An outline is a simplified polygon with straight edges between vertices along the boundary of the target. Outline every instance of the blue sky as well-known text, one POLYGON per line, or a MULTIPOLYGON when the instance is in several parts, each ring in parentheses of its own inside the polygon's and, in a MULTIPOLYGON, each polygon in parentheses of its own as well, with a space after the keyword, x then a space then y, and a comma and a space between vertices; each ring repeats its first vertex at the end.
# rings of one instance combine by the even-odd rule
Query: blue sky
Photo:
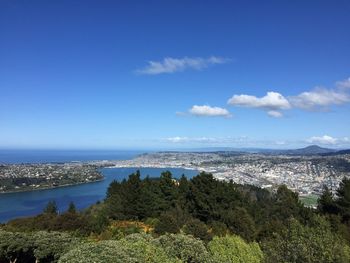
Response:
POLYGON ((286 148, 304 146, 310 144, 339 148, 350 147, 350 15, 350 1, 99 1, 35 1, 2 0, 0 4, 0 148, 32 148, 167 149, 220 146, 286 148))

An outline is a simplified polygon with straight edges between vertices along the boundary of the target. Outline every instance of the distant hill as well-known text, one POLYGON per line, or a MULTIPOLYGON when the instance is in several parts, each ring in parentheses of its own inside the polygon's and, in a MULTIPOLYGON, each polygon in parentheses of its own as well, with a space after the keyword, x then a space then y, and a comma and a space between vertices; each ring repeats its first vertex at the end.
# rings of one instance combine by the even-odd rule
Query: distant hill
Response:
POLYGON ((245 152, 256 153, 271 155, 316 155, 332 153, 338 152, 336 150, 327 148, 324 148, 317 145, 311 145, 304 148, 296 149, 255 149, 245 152))
POLYGON ((317 145, 311 145, 304 148, 292 150, 287 150, 286 149, 285 154, 296 155, 316 155, 321 154, 332 153, 336 152, 336 150, 327 148, 324 148, 317 145))
MULTIPOLYGON (((326 148, 321 147, 317 145, 311 145, 304 148, 296 149, 267 149, 257 149, 253 148, 249 149, 240 149, 239 153, 245 152, 248 153, 256 153, 274 155, 282 155, 280 154, 287 155, 312 155, 329 154, 333 154, 338 152, 337 150, 326 148)), ((238 149, 236 149, 236 152, 238 152, 238 149)))
POLYGON ((324 148, 317 145, 311 145, 306 147, 297 149, 274 149, 252 148, 243 148, 221 147, 212 147, 204 148, 190 149, 174 151, 164 151, 167 152, 189 152, 202 153, 215 152, 220 154, 229 155, 238 155, 250 153, 254 154, 255 153, 259 154, 274 155, 325 155, 350 154, 350 149, 346 150, 337 150, 328 148, 324 148))

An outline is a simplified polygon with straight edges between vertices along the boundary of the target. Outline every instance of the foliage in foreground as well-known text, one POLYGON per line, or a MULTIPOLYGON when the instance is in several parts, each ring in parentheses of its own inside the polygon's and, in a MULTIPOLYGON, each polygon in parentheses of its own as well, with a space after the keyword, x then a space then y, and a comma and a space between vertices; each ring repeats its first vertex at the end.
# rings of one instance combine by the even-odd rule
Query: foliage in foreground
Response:
POLYGON ((7 262, 27 263, 32 262, 94 262, 200 262, 283 262, 288 263, 309 262, 350 262, 350 180, 344 177, 335 195, 327 187, 319 200, 317 210, 307 208, 299 201, 298 194, 291 191, 285 186, 280 186, 275 193, 255 187, 215 180, 211 174, 202 173, 188 181, 184 176, 178 182, 174 182, 169 172, 163 173, 159 179, 141 179, 138 171, 122 182, 113 182, 109 187, 105 201, 82 212, 77 211, 72 203, 66 213, 58 214, 54 201, 49 203, 43 214, 30 218, 16 219, 2 226, 0 234, 0 263, 7 262), (133 233, 147 233, 152 235, 142 235, 133 233), (81 239, 71 237, 79 235, 81 239))
POLYGON ((101 241, 97 243, 89 243, 83 244, 73 249, 63 256, 59 261, 62 263, 99 262, 103 262, 110 263, 108 262, 123 263, 139 262, 152 263, 150 262, 159 263, 171 263, 180 262, 180 261, 170 257, 160 248, 145 239, 140 238, 136 240, 131 240, 124 239, 117 241, 115 240, 101 241))
POLYGON ((0 235, 0 262, 59 262, 63 263, 94 262, 106 262, 127 263, 131 262, 160 263, 210 263, 223 262, 227 263, 242 262, 253 263, 262 262, 263 256, 258 244, 254 243, 249 244, 237 236, 233 236, 217 237, 208 244, 208 249, 204 242, 191 236, 182 234, 167 234, 155 238, 147 234, 131 234, 119 240, 114 240, 92 241, 76 239, 65 233, 49 232, 21 233, 8 232, 1 230, 0 235))
POLYGON ((264 256, 258 244, 254 242, 252 243, 246 243, 243 239, 238 236, 227 236, 223 237, 215 237, 208 245, 208 249, 212 256, 213 262, 219 263, 234 262, 246 262, 257 263, 262 262, 264 256))
POLYGON ((329 224, 325 220, 320 217, 318 217, 314 223, 314 227, 304 226, 294 219, 290 220, 288 229, 279 234, 275 234, 274 237, 263 244, 267 262, 316 262, 314 263, 322 262, 343 263, 350 262, 350 249, 340 237, 331 232, 329 224))
POLYGON ((8 232, 0 229, 0 262, 56 262, 65 253, 75 246, 81 243, 80 240, 66 233, 56 232, 50 232, 42 231, 30 233, 16 232, 8 232))
POLYGON ((263 261, 263 255, 257 243, 248 244, 242 239, 236 236, 217 237, 208 244, 208 251, 202 241, 182 234, 169 234, 154 238, 148 235, 133 234, 118 241, 102 241, 98 243, 86 243, 70 251, 61 258, 59 262, 64 263, 73 262, 96 262, 96 261, 124 263, 135 262, 160 262, 169 263, 173 262, 194 263, 218 263, 222 262, 229 263, 243 262, 250 263, 258 263, 263 261))

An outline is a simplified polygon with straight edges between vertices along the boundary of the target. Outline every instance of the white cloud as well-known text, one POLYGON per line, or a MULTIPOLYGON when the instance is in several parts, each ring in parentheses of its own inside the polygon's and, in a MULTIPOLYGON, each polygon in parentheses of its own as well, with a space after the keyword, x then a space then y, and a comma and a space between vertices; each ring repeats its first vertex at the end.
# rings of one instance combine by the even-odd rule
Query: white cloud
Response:
POLYGON ((180 143, 188 141, 188 138, 187 137, 183 137, 178 136, 174 137, 170 137, 165 139, 167 141, 174 143, 180 143))
POLYGON ((340 89, 350 89, 350 78, 340 81, 336 82, 336 86, 340 89))
POLYGON ((211 65, 228 63, 231 59, 213 56, 208 58, 199 58, 201 57, 193 58, 188 57, 180 58, 175 58, 167 57, 160 61, 149 61, 147 66, 144 68, 136 71, 137 73, 150 75, 154 75, 166 73, 172 73, 186 70, 188 69, 201 70, 211 65))
POLYGON ((247 95, 241 94, 243 95, 235 95, 231 98, 228 100, 228 104, 236 106, 248 107, 265 109, 266 110, 278 110, 289 109, 291 106, 287 99, 282 95, 279 93, 270 91, 263 97, 259 98, 255 96, 247 95))
POLYGON ((350 102, 350 96, 349 92, 350 88, 350 77, 348 79, 336 82, 335 87, 336 88, 330 89, 318 87, 310 91, 306 91, 294 96, 284 97, 281 93, 269 91, 264 97, 258 97, 251 95, 242 94, 233 96, 228 100, 228 104, 236 106, 251 108, 258 108, 267 111, 268 116, 279 118, 283 116, 282 110, 286 110, 294 108, 298 108, 304 110, 318 111, 319 110, 327 110, 334 105, 342 105, 350 102))
POLYGON ((234 137, 204 137, 196 137, 178 136, 161 139, 164 142, 185 146, 185 145, 213 147, 224 147, 243 148, 247 147, 258 148, 281 148, 281 147, 289 149, 296 148, 301 148, 307 145, 312 144, 324 145, 325 147, 342 148, 350 148, 350 137, 338 137, 338 138, 327 135, 322 136, 315 136, 305 140, 289 140, 279 139, 279 140, 251 138, 246 136, 234 137))
POLYGON ((338 138, 327 135, 323 135, 325 136, 315 136, 310 138, 306 140, 306 142, 311 143, 317 144, 330 145, 338 147, 350 147, 350 138, 348 137, 338 137, 338 138))
POLYGON ((277 111, 270 110, 272 111, 268 111, 267 114, 272 117, 276 118, 280 118, 284 116, 283 115, 281 112, 277 111))
POLYGON ((215 143, 219 141, 219 139, 218 138, 202 137, 185 137, 177 136, 175 137, 171 137, 164 139, 167 141, 173 143, 215 143))
POLYGON ((232 117, 232 116, 228 110, 223 108, 217 107, 212 107, 208 105, 194 105, 189 111, 190 114, 197 116, 221 117, 225 117, 227 118, 232 117))
POLYGON ((275 141, 275 144, 278 145, 285 145, 286 143, 286 141, 275 141))
POLYGON ((274 117, 281 117, 284 115, 279 111, 292 108, 289 102, 284 96, 279 93, 270 91, 263 97, 259 98, 255 96, 242 94, 233 96, 228 100, 228 104, 235 106, 245 107, 252 108, 257 108, 261 109, 266 110, 269 116, 274 117))
POLYGON ((307 138, 307 142, 311 143, 322 144, 329 145, 333 145, 337 144, 338 140, 337 138, 332 137, 328 135, 323 135, 325 136, 319 136, 321 137, 315 136, 308 139, 307 138))
POLYGON ((332 105, 339 105, 344 104, 350 101, 349 95, 344 92, 338 90, 321 88, 317 88, 311 91, 304 92, 296 96, 289 98, 291 103, 294 107, 309 110, 326 109, 332 105))
POLYGON ((204 137, 206 136, 200 137, 174 136, 176 137, 171 137, 163 139, 164 142, 164 140, 168 142, 180 144, 201 144, 216 146, 228 146, 232 145, 239 146, 246 146, 248 145, 253 146, 257 146, 258 143, 262 143, 266 142, 265 140, 261 141, 252 139, 247 137, 248 136, 230 137, 204 137))

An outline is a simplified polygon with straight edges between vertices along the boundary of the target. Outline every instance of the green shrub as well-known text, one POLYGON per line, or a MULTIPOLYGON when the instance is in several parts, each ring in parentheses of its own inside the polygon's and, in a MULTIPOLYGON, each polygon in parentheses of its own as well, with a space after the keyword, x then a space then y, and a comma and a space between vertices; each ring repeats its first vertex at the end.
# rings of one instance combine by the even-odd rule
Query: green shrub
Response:
POLYGON ((68 234, 59 232, 49 232, 43 231, 31 233, 8 232, 6 231, 0 230, 0 262, 32 262, 36 261, 45 262, 57 262, 60 256, 67 252, 70 249, 80 243, 79 239, 73 237, 68 234))
POLYGON ((215 237, 208 245, 208 249, 212 256, 214 262, 217 263, 258 263, 263 261, 263 254, 258 244, 254 242, 250 243, 245 242, 242 238, 238 236, 233 235, 231 236, 219 237, 215 237))
POLYGON ((168 234, 161 236, 153 241, 155 245, 162 247, 169 256, 179 258, 182 262, 193 263, 200 263, 211 262, 210 255, 207 250, 203 242, 202 241, 191 236, 180 234, 168 234))
POLYGON ((263 242, 263 249, 266 255, 266 262, 306 262, 310 263, 317 262, 324 262, 341 263, 350 262, 349 249, 344 240, 332 232, 328 222, 326 222, 322 217, 316 217, 313 227, 305 226, 301 225, 298 221, 294 219, 290 220, 287 229, 280 234, 276 234, 271 238, 263 242))
POLYGON ((80 245, 67 253, 58 261, 61 263, 78 263, 82 262, 87 263, 99 262, 110 263, 135 263, 139 262, 150 263, 170 263, 181 262, 174 258, 167 256, 163 249, 150 242, 152 238, 148 236, 138 234, 134 234, 117 241, 112 240, 106 241, 102 241, 95 243, 88 243, 80 245))
POLYGON ((197 219, 192 219, 188 221, 183 228, 183 231, 187 234, 192 235, 195 237, 207 242, 211 240, 212 238, 212 236, 210 232, 209 234, 209 230, 206 224, 197 219))

